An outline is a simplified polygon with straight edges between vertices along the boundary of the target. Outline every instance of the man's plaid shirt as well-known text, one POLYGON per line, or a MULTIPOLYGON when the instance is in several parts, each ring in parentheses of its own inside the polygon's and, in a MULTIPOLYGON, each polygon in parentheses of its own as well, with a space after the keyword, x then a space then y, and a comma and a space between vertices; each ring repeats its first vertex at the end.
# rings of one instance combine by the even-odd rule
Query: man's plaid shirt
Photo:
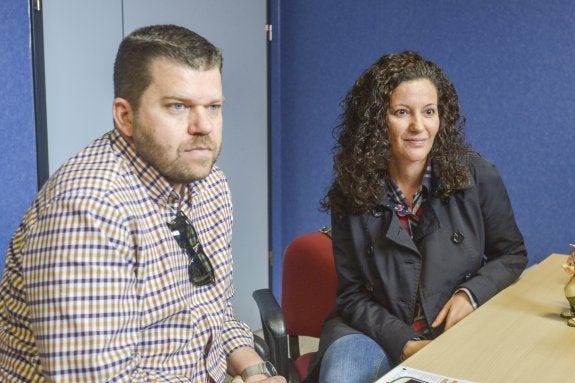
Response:
POLYGON ((189 184, 183 197, 153 168, 142 161, 116 130, 106 134, 66 163, 44 186, 14 235, 8 251, 0 292, 0 382, 7 382, 108 382, 198 382, 223 381, 226 369, 225 357, 240 346, 251 346, 253 341, 249 328, 233 316, 230 299, 233 294, 231 249, 232 207, 227 181, 217 166, 206 179, 189 184), (166 223, 176 216, 181 197, 181 210, 193 221, 205 251, 215 269, 216 284, 198 287, 188 281, 188 254, 178 246, 166 223))

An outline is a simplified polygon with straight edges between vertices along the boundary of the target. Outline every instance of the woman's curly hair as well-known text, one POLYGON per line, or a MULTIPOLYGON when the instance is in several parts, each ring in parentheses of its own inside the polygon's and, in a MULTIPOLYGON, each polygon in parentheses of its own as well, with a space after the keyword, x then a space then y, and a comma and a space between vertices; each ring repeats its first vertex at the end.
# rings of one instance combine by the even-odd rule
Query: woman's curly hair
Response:
POLYGON ((440 125, 430 153, 433 160, 434 171, 439 175, 434 192, 438 196, 445 199, 450 197, 455 191, 467 188, 470 181, 469 171, 462 160, 465 154, 471 152, 470 147, 465 144, 463 130, 464 118, 460 115, 458 97, 454 87, 438 65, 424 59, 415 52, 407 51, 400 54, 391 54, 383 56, 365 71, 342 101, 343 112, 334 131, 334 135, 340 135, 333 149, 334 159, 334 180, 327 194, 321 202, 322 208, 336 215, 357 214, 371 211, 379 206, 387 192, 386 182, 391 156, 391 149, 387 125, 387 116, 391 94, 402 82, 420 79, 429 79, 437 88, 440 125))

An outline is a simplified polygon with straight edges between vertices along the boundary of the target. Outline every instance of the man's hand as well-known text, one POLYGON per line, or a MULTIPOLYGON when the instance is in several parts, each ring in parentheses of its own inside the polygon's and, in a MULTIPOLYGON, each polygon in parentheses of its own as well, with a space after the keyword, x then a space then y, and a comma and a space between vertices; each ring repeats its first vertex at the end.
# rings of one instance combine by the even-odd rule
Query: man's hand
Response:
POLYGON ((264 383, 286 383, 286 379, 285 378, 281 376, 267 377, 264 375, 254 375, 243 382, 246 383, 251 383, 255 382, 264 383))
POLYGON ((243 381, 240 376, 235 377, 232 381, 232 383, 250 383, 254 382, 267 383, 286 383, 286 379, 283 377, 279 376, 271 377, 267 377, 264 375, 255 375, 245 380, 247 381, 243 381))
POLYGON ((446 331, 465 317, 471 313, 474 309, 472 304, 467 294, 463 291, 459 291, 449 299, 449 300, 443 307, 434 321, 431 325, 434 328, 438 327, 445 321, 444 331, 446 331))
POLYGON ((228 359, 228 372, 230 375, 235 377, 232 383, 252 383, 256 382, 267 383, 286 383, 286 379, 280 376, 268 377, 263 374, 257 374, 250 376, 244 381, 242 382, 241 373, 245 368, 262 362, 261 358, 252 347, 240 347, 231 353, 228 359))

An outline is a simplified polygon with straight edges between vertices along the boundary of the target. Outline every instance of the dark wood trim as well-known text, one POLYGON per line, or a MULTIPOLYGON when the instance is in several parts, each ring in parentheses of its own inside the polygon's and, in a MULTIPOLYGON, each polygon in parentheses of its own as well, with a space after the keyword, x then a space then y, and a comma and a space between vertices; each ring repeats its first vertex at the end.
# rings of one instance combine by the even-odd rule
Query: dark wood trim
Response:
POLYGON ((48 138, 47 133, 46 94, 45 78, 44 55, 43 28, 43 19, 42 14, 41 1, 35 0, 29 0, 31 19, 31 33, 32 55, 33 78, 36 140, 37 166, 37 175, 38 189, 40 189, 49 176, 48 138), (39 8, 36 4, 40 4, 39 8))

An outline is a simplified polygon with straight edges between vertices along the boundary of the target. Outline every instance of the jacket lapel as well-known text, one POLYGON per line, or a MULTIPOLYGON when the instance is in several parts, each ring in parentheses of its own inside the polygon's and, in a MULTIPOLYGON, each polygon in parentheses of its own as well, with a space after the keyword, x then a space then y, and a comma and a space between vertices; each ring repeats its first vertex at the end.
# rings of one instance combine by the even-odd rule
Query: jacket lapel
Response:
POLYGON ((387 200, 383 205, 381 210, 373 213, 367 216, 367 225, 370 231, 371 238, 377 238, 377 230, 385 230, 385 236, 388 240, 418 253, 419 252, 414 242, 410 237, 406 230, 404 230, 390 203, 387 200), (386 231, 385 227, 385 223, 388 223, 386 231))
MULTIPOLYGON (((434 204, 429 200, 424 203, 423 208, 421 219, 413 235, 413 240, 417 242, 429 234, 439 229, 440 225, 439 221, 433 206, 434 204)), ((434 198, 431 200, 437 203, 441 203, 438 199, 434 198)))

